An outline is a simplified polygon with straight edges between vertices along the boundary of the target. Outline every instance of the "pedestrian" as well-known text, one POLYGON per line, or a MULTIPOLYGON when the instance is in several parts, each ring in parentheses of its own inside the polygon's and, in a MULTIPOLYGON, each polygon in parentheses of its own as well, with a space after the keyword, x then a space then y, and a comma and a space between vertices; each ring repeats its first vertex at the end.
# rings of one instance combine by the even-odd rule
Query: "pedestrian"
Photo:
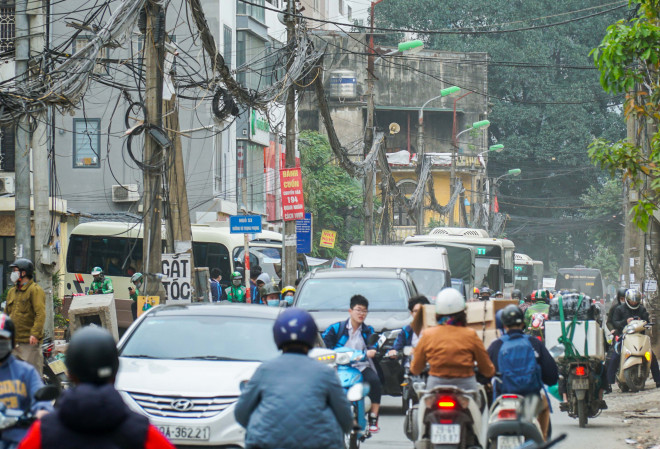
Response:
POLYGON ((41 344, 45 319, 45 294, 42 288, 33 280, 34 270, 34 265, 29 259, 19 258, 10 265, 11 273, 10 279, 15 285, 8 291, 5 311, 11 318, 16 328, 14 355, 20 359, 32 365, 41 376, 43 372, 43 354, 41 350, 41 344))
POLYGON ((220 282, 222 278, 221 270, 218 268, 212 268, 210 272, 210 287, 212 298, 212 302, 216 303, 221 301, 224 299, 222 286, 220 282))
POLYGON ((90 295, 95 294, 104 294, 113 293, 113 287, 111 279, 105 277, 104 272, 102 268, 97 266, 98 267, 94 267, 91 273, 93 277, 93 281, 90 287, 89 292, 90 295))
POLYGON ((250 269, 250 285, 251 299, 253 304, 257 304, 261 303, 260 291, 256 283, 258 277, 262 272, 262 268, 258 265, 256 265, 250 269))
POLYGON ((316 324, 309 312, 292 307, 282 312, 274 323, 273 330, 275 343, 282 353, 279 357, 262 363, 246 385, 235 406, 234 413, 237 422, 246 428, 245 445, 247 449, 275 448, 280 449, 344 449, 344 434, 349 433, 353 425, 353 419, 349 403, 335 371, 328 366, 308 357, 307 353, 315 344, 318 333, 316 324))
POLYGON ((138 295, 140 295, 139 290, 141 288, 143 281, 143 275, 137 271, 136 273, 132 275, 130 280, 133 284, 135 288, 128 286, 129 295, 132 300, 131 307, 131 311, 134 322, 137 318, 138 295))
POLYGON ((338 322, 329 326, 322 335, 326 347, 330 349, 345 347, 360 351, 366 351, 367 360, 353 365, 361 371, 364 381, 370 385, 369 397, 372 403, 371 409, 369 413, 369 430, 373 435, 379 431, 378 421, 381 396, 381 381, 373 361, 377 353, 377 346, 369 346, 369 337, 375 332, 373 328, 365 323, 368 312, 369 302, 363 295, 355 295, 350 299, 349 318, 345 321, 338 322))
POLYGON ((69 376, 74 386, 61 397, 56 406, 55 412, 45 416, 31 426, 26 437, 19 445, 19 449, 72 449, 95 448, 176 449, 151 423, 147 418, 129 409, 114 386, 115 379, 119 365, 118 354, 115 341, 108 331, 102 328, 88 326, 74 333, 68 347, 65 362, 69 376))

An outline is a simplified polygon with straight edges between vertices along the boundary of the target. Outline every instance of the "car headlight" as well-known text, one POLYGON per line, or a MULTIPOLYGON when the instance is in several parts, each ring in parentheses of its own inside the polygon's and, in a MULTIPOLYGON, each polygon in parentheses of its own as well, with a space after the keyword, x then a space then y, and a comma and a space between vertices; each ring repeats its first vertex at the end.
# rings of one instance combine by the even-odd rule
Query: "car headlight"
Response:
POLYGON ((346 365, 350 363, 351 361, 351 353, 345 352, 340 352, 342 353, 337 353, 335 357, 335 363, 339 365, 346 365))

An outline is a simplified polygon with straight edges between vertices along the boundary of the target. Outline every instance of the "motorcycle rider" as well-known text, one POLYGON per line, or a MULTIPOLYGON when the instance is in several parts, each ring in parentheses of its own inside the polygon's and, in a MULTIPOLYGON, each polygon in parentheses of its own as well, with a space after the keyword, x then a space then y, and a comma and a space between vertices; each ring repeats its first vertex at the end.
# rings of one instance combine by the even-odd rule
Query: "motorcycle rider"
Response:
POLYGON ((271 307, 279 307, 281 298, 280 297, 280 290, 277 284, 272 282, 266 286, 265 291, 265 295, 262 299, 264 304, 271 307))
POLYGON ((524 318, 525 328, 528 329, 532 324, 533 316, 538 313, 546 314, 547 316, 550 307, 549 302, 549 292, 546 290, 537 290, 532 293, 531 298, 532 302, 530 306, 526 308, 524 314, 524 318))
POLYGON ((225 297, 229 302, 242 303, 246 303, 246 287, 242 285, 243 275, 238 271, 234 271, 230 277, 231 285, 225 289, 225 297))
POLYGON ((488 287, 482 287, 479 293, 479 300, 482 301, 486 301, 490 300, 492 292, 491 291, 488 287))
POLYGON ((143 275, 137 271, 136 273, 132 275, 130 280, 134 287, 128 287, 130 300, 132 298, 131 308, 131 312, 133 317, 133 321, 137 319, 137 314, 138 296, 140 295, 139 290, 142 285, 143 279, 143 275))
POLYGON ((132 411, 126 406, 120 395, 114 387, 114 383, 119 364, 117 348, 114 339, 108 331, 99 327, 88 326, 74 333, 68 347, 65 362, 70 378, 74 385, 58 402, 54 413, 49 414, 33 424, 24 440, 20 444, 19 449, 61 449, 126 447, 152 449, 174 449, 173 445, 143 416, 132 411))
MULTIPOLYGON (((608 384, 606 389, 606 393, 611 393, 612 391, 611 385, 616 382, 616 374, 619 368, 618 364, 613 363, 613 361, 616 357, 616 347, 617 343, 613 341, 608 350, 608 351, 605 363, 605 367, 607 375, 607 380, 608 384)), ((613 321, 615 310, 625 302, 625 294, 627 289, 622 287, 617 290, 616 297, 616 301, 612 302, 609 309, 606 322, 607 328, 612 336, 614 337, 621 336, 613 321)))
POLYGON ((525 313, 528 308, 532 305, 532 294, 530 293, 525 296, 523 301, 519 304, 519 308, 525 313))
MULTIPOLYGON (((636 318, 643 320, 649 323, 650 319, 649 313, 641 303, 641 293, 634 289, 628 289, 625 294, 624 303, 618 306, 613 313, 613 323, 619 335, 622 335, 624 327, 636 318)), ((656 356, 652 351, 651 370, 652 376, 657 388, 660 388, 660 370, 656 356)), ((612 359, 611 367, 618 370, 621 355, 619 351, 612 359)))
POLYGON ((10 316, 15 326, 15 336, 14 355, 20 359, 31 364, 41 376, 43 369, 43 355, 40 344, 43 338, 43 331, 45 320, 45 292, 33 279, 34 265, 29 259, 19 258, 10 265, 11 273, 11 281, 15 284, 7 294, 5 313, 10 316))
MULTIPOLYGON (((40 402, 34 401, 34 394, 43 384, 41 377, 34 367, 23 361, 16 359, 12 354, 12 350, 15 344, 15 325, 9 316, 3 313, 0 318, 0 402, 10 409, 16 409, 24 411, 31 411, 39 420, 53 409, 49 401, 40 402)), ((0 442, 0 449, 14 449, 27 433, 27 429, 17 427, 2 431, 0 442)))
POLYGON ((364 381, 370 384, 369 397, 372 403, 371 409, 369 413, 369 431, 373 434, 379 432, 378 419, 381 396, 381 382, 375 365, 372 359, 377 355, 376 346, 370 347, 368 343, 369 337, 375 332, 373 327, 365 324, 365 320, 368 313, 369 302, 363 295, 354 295, 350 300, 349 319, 345 321, 334 323, 325 330, 322 337, 327 348, 334 349, 345 347, 360 351, 366 351, 367 361, 360 362, 354 366, 361 371, 364 381))
POLYGON ((467 319, 465 311, 466 305, 464 298, 458 291, 452 288, 445 288, 439 292, 436 298, 436 318, 439 325, 424 330, 415 349, 410 368, 412 375, 419 375, 425 370, 427 362, 430 366, 429 375, 427 386, 427 391, 439 385, 452 385, 464 390, 475 390, 479 388, 475 375, 475 361, 481 375, 490 378, 495 374, 495 370, 482 341, 473 329, 466 327, 467 319))
MULTIPOLYGON (((420 334, 416 334, 410 324, 407 324, 398 335, 391 349, 387 355, 392 358, 397 358, 398 351, 402 351, 404 347, 409 346, 416 347, 420 337, 420 334)), ((430 304, 430 303, 426 296, 419 295, 409 299, 408 306, 409 310, 414 321, 417 314, 422 310, 424 305, 430 304)), ((405 365, 409 365, 411 360, 406 360, 405 365)))
POLYGON ((105 277, 104 272, 102 268, 97 266, 98 267, 94 267, 91 273, 93 277, 93 282, 92 282, 89 290, 89 294, 102 294, 113 293, 113 287, 111 279, 105 277))
POLYGON ((307 356, 308 351, 314 346, 318 330, 313 318, 308 312, 297 308, 291 308, 282 312, 274 323, 273 330, 275 343, 282 353, 279 357, 261 364, 245 387, 235 407, 234 414, 237 422, 246 428, 245 444, 247 449, 267 448, 288 449, 344 449, 344 434, 349 433, 354 423, 349 403, 335 371, 329 367, 307 356))
MULTIPOLYGON (((504 379, 506 372, 502 373, 502 383, 496 387, 498 394, 509 393, 526 395, 533 394, 540 395, 542 401, 541 408, 537 416, 544 438, 547 439, 550 422, 550 411, 547 397, 540 392, 544 384, 549 386, 557 384, 558 378, 558 366, 542 342, 535 338, 523 334, 525 320, 521 309, 514 305, 509 305, 502 310, 501 319, 506 334, 492 343, 488 349, 488 353, 497 371, 505 364, 504 357, 510 357, 509 364, 518 362, 515 358, 524 351, 501 351, 506 342, 521 338, 527 340, 536 357, 537 372, 533 374, 537 377, 537 384, 533 391, 523 391, 520 380, 514 381, 504 379), (510 388, 514 385, 518 388, 510 388)), ((516 373, 524 378, 528 373, 516 373)), ((518 366, 523 366, 519 363, 518 366)))
POLYGON ((292 306, 295 294, 296 289, 292 286, 286 286, 281 290, 282 300, 286 302, 287 306, 288 307, 292 306))
POLYGON ((511 296, 512 300, 517 300, 519 303, 519 305, 522 304, 522 294, 520 290, 518 289, 514 289, 512 292, 511 296))

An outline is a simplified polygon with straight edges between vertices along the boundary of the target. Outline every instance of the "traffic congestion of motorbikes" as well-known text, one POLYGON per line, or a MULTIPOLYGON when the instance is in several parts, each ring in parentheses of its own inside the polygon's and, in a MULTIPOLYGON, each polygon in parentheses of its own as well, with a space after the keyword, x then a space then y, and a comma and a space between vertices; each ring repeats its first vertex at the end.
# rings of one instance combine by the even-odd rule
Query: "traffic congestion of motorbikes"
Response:
MULTIPOLYGON (((223 438, 243 447, 293 447, 297 430, 281 427, 273 417, 286 412, 296 417, 296 400, 319 398, 320 414, 329 421, 309 421, 322 428, 330 423, 324 447, 358 448, 365 441, 378 438, 381 396, 400 396, 404 434, 414 448, 460 448, 505 449, 550 447, 566 437, 552 433, 551 412, 566 412, 581 428, 607 408, 606 396, 615 383, 621 391, 635 393, 644 389, 650 373, 660 387, 660 373, 647 331, 653 325, 639 290, 620 288, 610 302, 577 289, 536 288, 524 294, 518 287, 504 292, 473 284, 452 282, 446 251, 425 247, 427 257, 442 255, 444 261, 433 274, 442 277, 440 291, 421 290, 438 279, 432 276, 420 277, 415 264, 404 260, 405 247, 390 248, 404 267, 368 268, 363 261, 357 266, 308 272, 295 287, 267 285, 247 304, 230 296, 244 293, 235 272, 226 298, 219 297, 217 303, 158 306, 145 310, 124 333, 110 360, 97 360, 94 346, 77 358, 77 345, 55 356, 55 343, 47 338, 41 343, 43 388, 28 387, 33 405, 52 403, 63 389, 65 399, 81 389, 80 357, 92 367, 99 366, 92 378, 104 377, 131 412, 148 418, 152 426, 173 443, 192 447, 223 438), (194 372, 199 376, 198 389, 188 386, 189 392, 165 395, 168 385, 194 372), (217 386, 217 373, 225 374, 225 382, 214 394, 205 388, 206 377, 217 386), (187 341, 172 339, 173 330, 187 341), (324 377, 328 385, 313 382, 324 377)), ((20 427, 29 441, 39 416, 53 408, 19 410, 6 405, 0 409, 0 428, 4 435, 20 427)), ((10 317, 15 304, 11 295, 0 321, 0 338, 14 340, 17 331, 10 317)), ((29 273, 18 260, 13 266, 25 277, 29 273)), ((301 428, 310 412, 300 411, 301 428)), ((417 256, 422 248, 409 247, 417 256)))

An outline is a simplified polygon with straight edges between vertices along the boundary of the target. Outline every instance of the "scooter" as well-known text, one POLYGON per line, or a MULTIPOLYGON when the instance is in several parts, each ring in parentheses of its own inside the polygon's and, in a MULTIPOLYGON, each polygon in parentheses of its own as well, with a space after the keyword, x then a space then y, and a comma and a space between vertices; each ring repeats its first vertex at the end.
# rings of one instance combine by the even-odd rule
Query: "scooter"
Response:
POLYGON ((487 423, 488 401, 484 388, 480 386, 477 391, 465 391, 453 386, 438 386, 426 391, 420 389, 416 392, 421 398, 418 411, 416 437, 414 441, 416 449, 461 449, 475 447, 481 448, 485 446, 485 423, 487 423))
MULTIPOLYGON (((416 430, 417 428, 418 406, 420 398, 417 391, 424 391, 428 377, 427 371, 418 376, 411 374, 409 367, 405 367, 404 379, 401 385, 402 393, 402 409, 405 415, 403 427, 405 435, 410 440, 414 442, 417 438, 416 430)), ((412 346, 405 346, 402 352, 403 356, 408 357, 412 354, 412 346)))
POLYGON ((335 361, 340 382, 346 393, 351 406, 354 422, 354 426, 350 433, 345 436, 345 447, 348 449, 357 449, 363 441, 370 437, 366 415, 370 409, 371 404, 368 397, 369 389, 369 384, 363 381, 362 373, 354 365, 358 362, 364 361, 367 358, 365 352, 343 347, 336 349, 335 361))
POLYGON ((620 348, 620 365, 616 380, 621 390, 626 393, 629 390, 633 392, 637 392, 644 389, 645 383, 649 376, 652 357, 651 346, 651 342, 649 336, 645 334, 646 329, 651 328, 651 324, 639 319, 635 319, 624 327, 622 334, 622 342, 620 348))
MULTIPOLYGON (((488 449, 515 449, 527 441, 532 441, 538 443, 544 443, 543 435, 537 418, 537 414, 541 405, 541 398, 537 395, 524 396, 515 394, 502 394, 494 400, 490 410, 486 440, 488 449)), ((493 378, 493 388, 495 392, 498 378, 493 378)))
POLYGON ((54 357, 53 353, 55 345, 51 338, 48 337, 43 340, 42 346, 43 362, 43 380, 45 384, 55 386, 59 389, 67 389, 69 385, 69 380, 66 374, 66 368, 63 359, 54 357))
MULTIPOLYGON (((14 409, 9 409, 4 403, 0 402, 0 441, 2 438, 2 432, 14 428, 29 428, 36 419, 32 412, 14 409)), ((37 390, 34 395, 34 399, 37 401, 51 401, 57 399, 59 396, 60 390, 56 387, 52 385, 47 385, 37 390)), ((1 440, 0 445, 3 444, 1 440)))

